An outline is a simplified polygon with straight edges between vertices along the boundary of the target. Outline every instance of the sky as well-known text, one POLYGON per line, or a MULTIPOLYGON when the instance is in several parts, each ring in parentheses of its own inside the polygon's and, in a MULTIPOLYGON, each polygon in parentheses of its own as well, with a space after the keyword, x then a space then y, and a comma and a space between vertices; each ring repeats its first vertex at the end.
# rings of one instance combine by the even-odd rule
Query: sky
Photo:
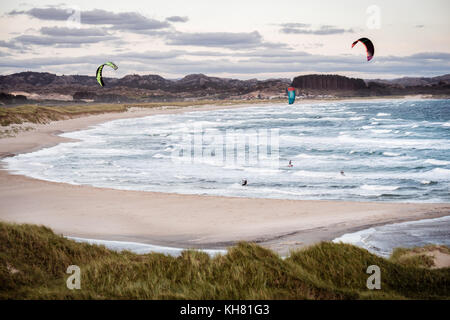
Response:
POLYGON ((368 79, 383 78, 387 79, 408 76, 434 76, 450 73, 450 0, 373 1, 359 0, 322 1, 280 0, 230 0, 224 1, 202 0, 182 0, 110 1, 100 0, 78 1, 17 1, 3 0, 0 4, 0 75, 24 71, 48 72, 62 74, 94 75, 98 65, 111 60, 120 67, 117 71, 104 69, 104 77, 121 77, 127 74, 158 74, 166 78, 175 79, 194 73, 202 73, 207 75, 243 79, 291 78, 303 74, 318 73, 337 74, 368 79), (375 46, 375 57, 368 63, 364 46, 358 44, 352 50, 351 43, 362 37, 370 38, 375 46))

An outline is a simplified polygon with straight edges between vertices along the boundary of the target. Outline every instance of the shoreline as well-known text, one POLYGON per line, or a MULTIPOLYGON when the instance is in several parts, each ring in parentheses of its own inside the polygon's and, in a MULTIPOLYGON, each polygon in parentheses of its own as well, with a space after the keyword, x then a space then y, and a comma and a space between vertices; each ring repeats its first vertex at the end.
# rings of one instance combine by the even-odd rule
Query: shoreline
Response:
MULTIPOLYGON (((188 195, 154 192, 130 191, 65 184, 40 180, 10 173, 0 163, 0 219, 9 222, 43 224, 66 236, 113 241, 128 241, 163 246, 184 248, 222 249, 242 240, 255 242, 283 254, 294 248, 302 247, 324 240, 332 240, 344 234, 384 224, 440 217, 450 215, 450 203, 392 203, 313 200, 291 200, 240 198, 199 195, 188 195)), ((0 160, 5 157, 37 150, 72 140, 58 136, 58 134, 82 130, 94 125, 114 120, 164 114, 261 106, 261 104, 238 104, 234 105, 209 105, 184 107, 132 108, 128 112, 93 115, 35 125, 33 131, 19 132, 16 137, 0 139, 0 160)), ((305 100, 298 103, 333 103, 328 100, 305 100)), ((353 98, 334 101, 355 101, 353 98)))

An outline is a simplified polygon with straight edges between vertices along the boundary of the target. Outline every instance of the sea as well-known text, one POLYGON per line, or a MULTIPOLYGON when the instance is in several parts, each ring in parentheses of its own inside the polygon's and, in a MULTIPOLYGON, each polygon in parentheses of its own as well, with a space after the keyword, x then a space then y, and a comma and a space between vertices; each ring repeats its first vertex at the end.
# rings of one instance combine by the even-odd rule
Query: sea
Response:
MULTIPOLYGON (((300 103, 292 105, 278 103, 219 110, 190 112, 111 121, 83 130, 60 135, 77 140, 5 159, 7 168, 14 173, 51 181, 120 189, 206 195, 260 198, 432 203, 450 202, 450 99, 425 99, 421 100, 391 99, 393 100, 335 101, 320 103, 300 103)), ((381 242, 374 234, 385 234, 391 231, 380 228, 371 229, 372 236, 358 234, 353 242, 361 245, 360 236, 367 242, 381 242)), ((448 244, 450 224, 446 222, 443 232, 438 232, 432 241, 448 244)), ((408 245, 421 242, 404 236, 408 245)), ((421 225, 406 224, 407 228, 417 230, 421 225)), ((390 251, 383 244, 380 252, 390 251)), ((392 243, 403 244, 397 237, 392 243)), ((432 228, 424 226, 428 233, 432 228)))

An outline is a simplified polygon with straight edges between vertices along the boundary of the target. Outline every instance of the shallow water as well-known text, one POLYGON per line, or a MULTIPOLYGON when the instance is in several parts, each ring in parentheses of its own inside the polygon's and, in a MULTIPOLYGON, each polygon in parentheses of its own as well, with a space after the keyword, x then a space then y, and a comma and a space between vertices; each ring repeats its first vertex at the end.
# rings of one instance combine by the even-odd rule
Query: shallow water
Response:
POLYGON ((374 102, 338 102, 311 104, 257 106, 239 109, 194 112, 111 121, 86 130, 69 133, 62 136, 83 140, 79 142, 64 143, 53 147, 5 159, 9 170, 33 177, 53 181, 120 189, 231 196, 290 199, 313 199, 412 202, 450 202, 450 100, 391 100, 374 102), (245 177, 249 184, 243 188, 240 183, 245 177), (293 162, 293 167, 287 166, 289 160, 293 162))
POLYGON ((424 246, 430 244, 438 244, 450 246, 450 216, 440 218, 420 220, 386 225, 363 230, 358 232, 346 234, 332 241, 338 243, 338 242, 349 243, 364 248, 373 253, 381 256, 388 257, 392 252, 394 248, 410 248, 418 246, 424 246))
MULTIPOLYGON (((77 242, 86 243, 97 245, 102 245, 111 250, 118 251, 118 252, 126 250, 138 254, 156 253, 160 253, 176 257, 181 255, 182 251, 187 250, 187 249, 171 247, 160 246, 142 243, 133 242, 117 241, 105 240, 93 239, 74 237, 66 237, 69 239, 73 240, 77 242)), ((206 253, 211 256, 215 256, 221 254, 226 254, 228 250, 214 249, 194 249, 200 251, 206 253)))

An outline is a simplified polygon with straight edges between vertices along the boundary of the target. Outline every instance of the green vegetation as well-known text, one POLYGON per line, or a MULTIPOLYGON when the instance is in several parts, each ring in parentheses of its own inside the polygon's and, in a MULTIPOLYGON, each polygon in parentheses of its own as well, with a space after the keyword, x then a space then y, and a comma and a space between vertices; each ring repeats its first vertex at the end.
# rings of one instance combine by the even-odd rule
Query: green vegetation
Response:
POLYGON ((438 252, 450 255, 450 248, 445 246, 431 245, 426 245, 428 246, 414 248, 410 249, 400 248, 395 249, 390 258, 392 261, 408 266, 429 268, 434 266, 434 259, 429 253, 438 252))
POLYGON ((107 112, 122 112, 126 111, 126 107, 122 105, 103 105, 81 106, 75 106, 53 107, 45 106, 26 105, 22 106, 7 108, 0 108, 0 125, 5 126, 13 124, 20 124, 25 122, 36 123, 46 123, 50 121, 60 120, 88 114, 95 114, 107 112))
POLYGON ((77 243, 55 234, 46 227, 0 223, 0 298, 5 299, 423 299, 450 299, 450 268, 432 269, 407 265, 373 255, 365 250, 346 244, 323 243, 292 253, 289 258, 283 259, 273 252, 254 244, 242 243, 230 249, 226 255, 211 258, 207 254, 193 251, 186 251, 178 258, 156 254, 139 255, 128 252, 117 253, 100 246, 77 243), (66 286, 66 270, 69 265, 78 265, 81 269, 81 290, 69 290, 66 286), (367 266, 377 264, 381 270, 381 290, 367 290, 367 266))
POLYGON ((0 126, 7 126, 13 124, 21 124, 25 122, 36 123, 46 123, 53 121, 66 119, 88 115, 115 112, 124 112, 133 107, 144 108, 156 108, 165 106, 170 107, 182 108, 182 107, 206 105, 212 104, 217 105, 246 104, 262 103, 270 101, 268 100, 222 100, 218 101, 212 100, 203 100, 199 101, 164 102, 129 104, 102 104, 82 105, 56 106, 47 106, 27 105, 5 108, 0 108, 0 126))

